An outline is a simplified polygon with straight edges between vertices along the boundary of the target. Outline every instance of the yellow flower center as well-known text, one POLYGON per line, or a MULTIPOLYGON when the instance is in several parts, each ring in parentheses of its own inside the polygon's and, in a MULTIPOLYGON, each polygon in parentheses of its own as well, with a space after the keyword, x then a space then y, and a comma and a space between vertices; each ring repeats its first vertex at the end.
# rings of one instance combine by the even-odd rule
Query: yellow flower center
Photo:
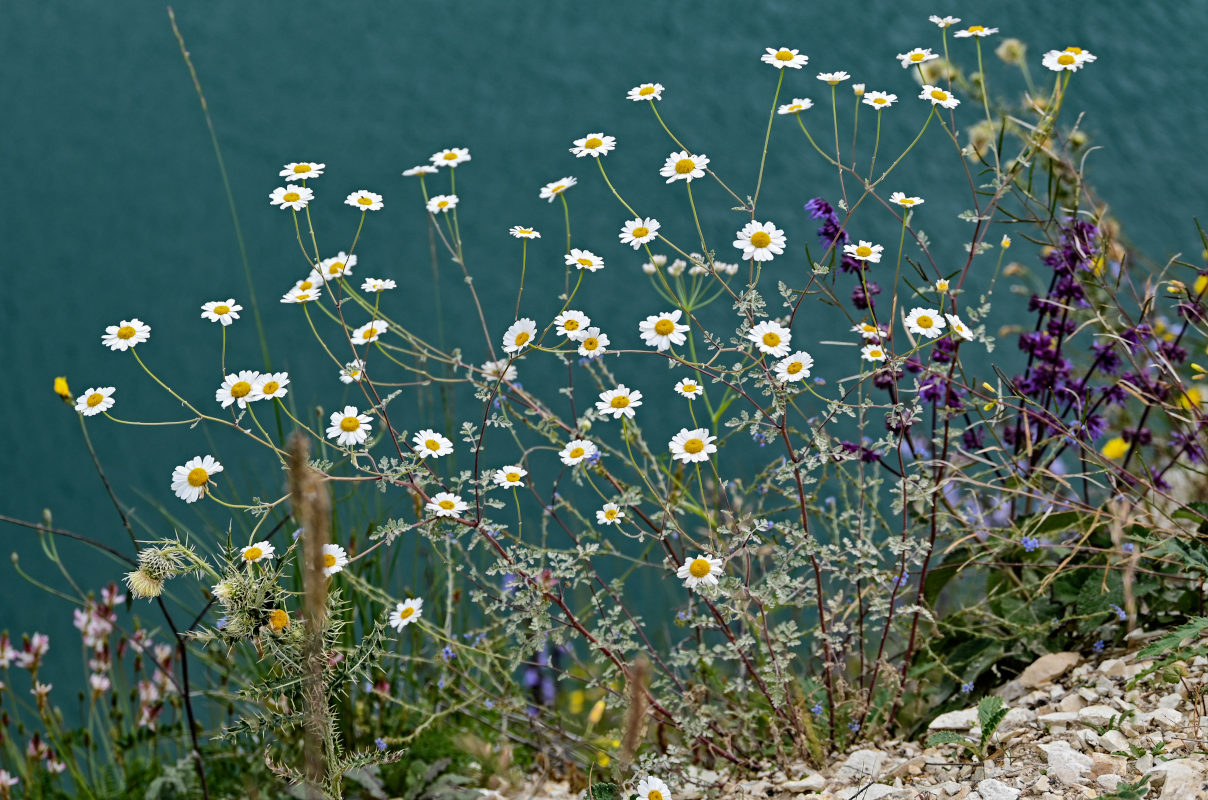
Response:
POLYGON ((213 309, 213 313, 217 315, 224 315, 230 313, 231 310, 229 306, 225 305, 218 305, 213 309))
POLYGON ((905 206, 909 206, 913 205, 915 201, 911 198, 903 198, 899 200, 899 204, 905 206))
POLYGON ((119 339, 129 339, 134 337, 137 332, 135 328, 129 325, 125 325, 120 327, 116 334, 119 339))
POLYGON ((973 33, 983 32, 985 30, 984 26, 976 25, 970 26, 967 30, 968 32, 973 33))
POLYGON ((912 62, 919 62, 923 60, 926 56, 926 54, 922 52, 912 52, 909 57, 912 62))
POLYGON ((618 515, 618 509, 607 509, 604 514, 605 518, 609 520, 615 520, 618 515))
POLYGON ((873 103, 878 105, 887 103, 887 98, 878 97, 873 99, 873 103))
POLYGON ((643 86, 639 91, 639 96, 647 96, 652 94, 656 91, 653 86, 643 86))
POLYGON ((323 566, 326 568, 330 568, 335 566, 337 562, 337 559, 335 555, 330 553, 325 553, 323 556, 323 566))
POLYGON ((414 608, 410 607, 405 607, 397 613, 400 619, 407 619, 414 615, 414 608))
POLYGON ((424 446, 429 450, 436 451, 440 449, 440 443, 433 439, 428 439, 424 442, 424 446))
POLYGON ((550 193, 556 195, 562 191, 566 188, 564 184, 559 184, 550 189, 550 193))
MULTIPOLYGON (((691 576, 699 579, 708 576, 711 572, 711 564, 706 558, 696 558, 691 563, 689 567, 689 572, 691 576)), ((651 795, 657 794, 657 790, 651 793, 651 795)))
POLYGON ((655 323, 654 328, 655 333, 661 336, 666 336, 672 333, 675 327, 675 323, 669 319, 660 319, 655 323))
POLYGON ((287 202, 295 202, 300 200, 300 194, 296 192, 286 192, 283 196, 283 200, 287 202))
POLYGON ((647 796, 647 800, 663 800, 662 794, 659 790, 655 789, 656 790, 651 790, 647 796))
POLYGON ((1075 46, 1071 46, 1066 48, 1065 47, 1065 52, 1072 53, 1076 55, 1080 54, 1083 52, 1082 48, 1075 46))
POLYGON ((686 383, 682 385, 682 390, 686 393, 693 393, 697 391, 697 386, 693 383, 686 383))
POLYGON ((90 407, 94 407, 100 404, 104 399, 104 395, 98 392, 94 392, 93 394, 89 395, 86 401, 86 405, 90 407))
POLYGON ((872 254, 873 250, 867 246, 861 245, 856 248, 855 254, 859 258, 868 258, 872 254))
POLYGON ((250 383, 246 381, 238 381, 230 388, 230 393, 233 398, 242 398, 248 395, 252 388, 250 383))
POLYGON ((295 299, 301 302, 305 302, 312 299, 311 293, 304 291, 298 293, 295 297, 295 299))
MULTIPOLYGON (((794 55, 790 50, 782 48, 775 55, 776 60, 787 62, 793 60, 794 55)), ((654 798, 652 793, 651 800, 661 800, 661 798, 654 798)))
POLYGON ((575 459, 583 457, 585 454, 585 449, 581 447, 574 447, 568 455, 571 458, 575 459))
POLYGON ((514 341, 517 346, 521 346, 528 342, 531 337, 530 333, 526 331, 522 331, 517 334, 514 341))
POLYGON ((621 409, 629 406, 630 402, 629 398, 624 395, 619 395, 610 400, 610 406, 613 408, 621 409))
POLYGON ((585 258, 577 258, 577 263, 584 267, 588 267, 593 265, 595 263, 591 259, 585 258))
POLYGON ((587 149, 595 149, 600 147, 604 144, 603 140, 597 137, 590 137, 584 143, 584 147, 587 149))
POLYGON ((762 337, 763 344, 768 347, 774 348, 780 345, 781 341, 781 337, 774 332, 767 332, 762 337))
POLYGON ((447 152, 441 157, 445 160, 450 161, 458 159, 458 154, 454 152, 447 152))
POLYGON ((366 206, 373 204, 373 199, 367 196, 362 196, 357 198, 357 203, 366 206))
POLYGON ((342 431, 347 432, 359 431, 361 424, 357 416, 346 416, 341 421, 339 426, 342 431))
POLYGON ((338 275, 345 269, 345 262, 337 261, 329 265, 328 269, 330 275, 338 275))
POLYGON ((1074 55, 1066 53, 1060 54, 1057 59, 1057 63, 1064 65, 1069 65, 1075 63, 1076 59, 1074 55))
POLYGON ((270 395, 275 393, 280 389, 280 384, 275 381, 270 381, 265 383, 262 388, 263 394, 270 395))
POLYGON ((771 244, 771 235, 764 231, 759 231, 751 235, 750 240, 751 245, 756 248, 764 248, 771 244))
POLYGON ((802 362, 796 361, 791 363, 790 363, 786 369, 786 372, 791 375, 797 374, 803 370, 804 366, 802 362))
POLYGON ((940 101, 944 101, 948 99, 948 94, 944 91, 939 89, 935 89, 930 92, 930 97, 936 100, 940 101))
POLYGON ((685 158, 677 161, 674 168, 676 173, 681 174, 687 174, 692 172, 696 167, 695 162, 691 159, 685 158))
POLYGON ((512 471, 505 474, 506 480, 511 483, 516 483, 520 481, 522 476, 517 472, 512 471))
POLYGON ((246 561, 253 562, 259 560, 263 555, 263 551, 261 548, 253 546, 244 551, 243 557, 246 561))
POLYGON ((449 202, 446 200, 442 200, 437 203, 438 207, 443 208, 449 205, 449 202))
POLYGON ((588 337, 581 342, 583 349, 590 351, 596 349, 599 344, 598 339, 594 337, 588 337))
POLYGON ((934 322, 933 318, 928 315, 922 315, 917 318, 916 323, 918 327, 925 329, 933 328, 934 322))
POLYGON ((373 327, 369 327, 362 333, 362 338, 366 340, 371 340, 375 338, 378 334, 377 329, 373 327))
POLYGON ((696 454, 702 452, 705 447, 703 440, 697 438, 687 439, 683 446, 684 451, 690 454, 696 454))
POLYGON ((641 238, 647 236, 650 232, 648 228, 644 226, 638 226, 632 230, 631 235, 634 238, 641 238))
POLYGON ((209 474, 206 469, 199 467, 195 467, 187 474, 187 482, 190 486, 197 487, 203 486, 208 482, 209 474))
POLYGON ((564 330, 571 331, 579 329, 579 321, 572 319, 567 319, 563 324, 564 330))
POLYGON ((298 174, 302 174, 307 173, 311 171, 311 167, 306 164, 299 164, 293 167, 293 172, 298 174))
POLYGON ((437 504, 444 510, 451 510, 455 508, 455 502, 451 500, 446 499, 441 501, 437 504))
POLYGON ((869 351, 869 355, 873 358, 880 358, 884 355, 881 350, 874 348, 869 351))
POLYGON ((275 631, 281 630, 289 625, 289 617, 287 612, 281 609, 275 609, 270 613, 269 620, 270 628, 275 631))

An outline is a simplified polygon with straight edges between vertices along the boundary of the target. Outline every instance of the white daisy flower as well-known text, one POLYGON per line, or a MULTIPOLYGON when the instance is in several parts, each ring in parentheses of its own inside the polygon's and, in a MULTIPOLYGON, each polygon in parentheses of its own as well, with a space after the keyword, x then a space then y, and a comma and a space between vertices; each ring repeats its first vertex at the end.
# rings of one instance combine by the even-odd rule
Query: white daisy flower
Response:
POLYGON ((106 332, 102 337, 102 343, 107 346, 113 351, 126 350, 148 340, 151 328, 136 318, 128 320, 122 320, 118 325, 106 326, 106 332))
POLYGON ((779 106, 777 112, 780 115, 784 115, 795 114, 813 107, 813 100, 806 98, 794 98, 791 103, 779 106))
POLYGON ((267 373, 259 375, 254 386, 254 392, 258 395, 257 399, 278 398, 285 396, 289 391, 285 388, 290 382, 288 372, 278 372, 276 373, 267 373))
POLYGON ((864 360, 872 362, 882 362, 886 360, 887 356, 886 351, 877 343, 865 345, 861 350, 861 356, 864 360))
POLYGON ((1080 57, 1087 63, 1093 62, 1097 60, 1097 57, 1088 51, 1076 46, 1069 46, 1062 52, 1067 52, 1080 57))
POLYGON ((427 510, 431 512, 437 517, 455 517, 469 509, 469 505, 458 495, 447 492, 438 492, 432 496, 426 505, 427 510))
POLYGON ((808 62, 808 56, 800 54, 798 50, 782 47, 777 49, 765 48, 766 52, 761 57, 762 62, 780 69, 790 68, 799 69, 808 62))
POLYGON ((325 259, 320 262, 316 270, 317 274, 327 283, 340 277, 351 275, 353 269, 357 263, 357 256, 347 254, 342 250, 336 256, 325 259))
POLYGON ((336 573, 342 571, 349 561, 345 550, 341 546, 332 544, 325 544, 323 547, 323 554, 324 576, 329 577, 336 573))
POLYGON ((293 178, 301 180, 316 178, 322 175, 326 165, 321 163, 307 162, 293 162, 285 165, 279 173, 279 177, 288 178, 293 178))
POLYGON ((692 429, 682 428, 669 442, 668 447, 673 459, 686 463, 707 461, 710 454, 717 452, 717 446, 713 443, 717 437, 709 435, 708 429, 702 428, 692 429))
POLYGON ((581 270, 596 271, 603 268, 605 265, 603 259, 590 251, 572 248, 569 254, 565 255, 565 262, 567 266, 575 267, 581 270))
POLYGON ((616 503, 606 503, 602 508, 596 511, 596 515, 597 523, 603 525, 612 525, 619 524, 626 515, 616 503))
POLYGON ((863 322, 852 327, 851 331, 860 334, 863 339, 876 342, 883 338, 885 332, 882 327, 869 322, 863 322))
POLYGON ((686 588, 695 589, 702 584, 710 587, 718 585, 718 578, 723 572, 723 559, 713 557, 706 554, 702 554, 684 562, 677 571, 677 577, 683 580, 686 588))
POLYGON ((235 403, 240 408, 246 408, 248 402, 253 402, 262 398, 257 388, 260 376, 259 371, 244 370, 236 373, 226 375, 220 387, 216 392, 215 398, 225 409, 235 403))
POLYGON ((657 101, 661 99, 664 88, 662 84, 656 83, 644 83, 630 89, 627 93, 627 98, 632 101, 657 101))
POLYGON ((934 284, 935 290, 940 293, 947 293, 950 285, 948 280, 940 278, 936 280, 934 284))
POLYGON ((523 318, 514 322, 506 331, 503 338, 503 349, 505 353, 517 353, 533 343, 537 332, 535 322, 529 318, 523 318))
POLYGON ((989 28, 979 25, 974 25, 965 29, 957 31, 953 34, 955 38, 968 38, 973 37, 984 38, 998 32, 999 28, 989 28))
POLYGON ((357 328, 352 335, 351 340, 354 345, 368 344, 377 341, 383 333, 387 331, 388 327, 388 323, 383 320, 375 320, 357 328))
POLYGON ((422 458, 427 457, 437 458, 454 452, 453 443, 446 437, 431 429, 424 429, 415 433, 412 440, 416 453, 422 458))
POLYGON ((383 208, 383 199, 381 195, 365 190, 359 190, 349 194, 346 198, 345 203, 358 209, 364 211, 376 211, 383 208))
POLYGON ((778 357, 786 356, 790 351, 791 335, 790 330, 773 321, 766 320, 754 326, 745 337, 756 344, 758 349, 761 353, 778 357))
POLYGON ((423 598, 409 598, 408 600, 398 603, 395 608, 389 615, 388 621, 391 627, 401 632, 403 628, 422 617, 423 598))
POLYGON ((541 234, 531 227, 519 226, 514 226, 508 230, 511 235, 516 238, 535 239, 540 238, 541 234))
POLYGON ((317 288, 306 289, 294 288, 282 296, 281 303, 298 304, 316 301, 321 295, 321 290, 317 288))
POLYGON ((361 287, 363 291, 367 292, 376 293, 397 288, 396 282, 392 279, 366 278, 361 287))
POLYGON ((330 416, 330 425, 326 431, 327 438, 336 439, 338 445, 357 445, 365 443, 371 431, 372 418, 365 414, 360 414, 355 406, 348 405, 340 412, 333 412, 330 416))
POLYGON ((685 333, 691 328, 687 325, 677 323, 682 314, 682 310, 676 309, 662 314, 649 316, 639 324, 639 331, 642 339, 649 346, 653 346, 660 351, 667 350, 673 345, 678 346, 684 344, 686 340, 685 333))
POLYGON ((843 81, 850 79, 850 75, 844 71, 831 72, 821 73, 816 76, 818 80, 822 81, 834 86, 843 81))
POLYGON ((364 361, 360 359, 356 359, 342 366, 339 375, 339 379, 342 383, 349 384, 353 382, 359 382, 364 376, 364 361))
POLYGON ((514 381, 517 376, 517 370, 513 363, 506 359, 485 362, 481 367, 483 373, 485 378, 493 382, 498 381, 501 379, 505 381, 514 381))
POLYGON ((873 91, 865 94, 862 100, 863 103, 877 109, 890 108, 897 100, 896 94, 888 93, 877 91, 873 91))
POLYGON ((285 187, 277 187, 270 194, 270 205, 292 210, 303 210, 314 195, 312 190, 303 186, 290 184, 285 187))
POLYGON ((811 375, 810 369, 814 362, 813 356, 804 351, 797 351, 776 364, 775 373, 778 379, 783 382, 797 382, 811 375))
POLYGON ((610 342, 609 337, 600 331, 600 328, 594 326, 584 330, 582 337, 577 340, 579 344, 577 351, 579 355, 588 358, 595 358, 604 354, 610 342))
POLYGON ((630 244, 635 251, 642 245, 656 238, 660 223, 654 218, 639 218, 627 221, 622 228, 619 236, 621 244, 630 244))
POLYGON ((755 221, 750 221, 738 232, 733 246, 743 251, 742 259, 753 259, 757 261, 770 261, 777 255, 782 254, 786 243, 786 238, 783 231, 775 227, 774 223, 770 222, 762 223, 755 221))
POLYGON ((563 192, 577 184, 578 180, 570 175, 559 180, 549 183, 542 187, 539 193, 539 199, 546 199, 551 203, 563 192))
POLYGON ((1095 56, 1076 47, 1061 51, 1053 50, 1045 53, 1042 59, 1043 66, 1053 71, 1076 71, 1086 64, 1094 60, 1095 56), (1077 53, 1071 52, 1077 49, 1077 53))
POLYGON ((234 298, 226 301, 213 301, 203 304, 201 316, 210 321, 221 323, 224 327, 230 325, 235 319, 239 319, 239 312, 243 307, 235 303, 234 298))
POLYGON ((577 157, 591 156, 597 158, 610 152, 615 148, 615 137, 600 133, 590 133, 586 136, 573 142, 574 146, 569 150, 577 157))
POLYGON ((459 199, 457 195, 435 195, 426 204, 427 211, 432 214, 443 213, 447 213, 457 206, 459 199))
POLYGON ((612 415, 615 420, 623 416, 633 419, 635 415, 634 409, 642 404, 641 399, 642 395, 640 391, 628 389, 624 384, 618 384, 617 388, 601 392, 595 408, 603 416, 612 415))
POLYGON ((951 26, 960 22, 960 18, 949 16, 941 17, 937 15, 929 15, 929 21, 941 28, 946 28, 951 26))
POLYGON ((951 331, 958 337, 965 340, 973 340, 974 336, 972 332, 961 320, 956 314, 944 314, 947 320, 951 331))
POLYGON ((293 288, 296 290, 300 290, 304 291, 321 288, 326 281, 317 268, 311 270, 307 277, 296 282, 293 288))
POLYGON ((677 180, 683 180, 690 183, 693 179, 704 177, 706 167, 710 160, 707 156, 690 154, 684 150, 669 154, 659 174, 666 179, 666 183, 671 183, 677 180))
POLYGON ((851 257, 851 258, 870 263, 879 263, 884 248, 881 244, 874 245, 870 242, 861 240, 858 244, 846 244, 843 248, 844 255, 851 257))
POLYGON ((577 342, 585 335, 585 331, 590 327, 590 318, 581 311, 573 310, 568 310, 559 314, 553 321, 557 333, 577 342))
POLYGON ((271 560, 275 555, 275 548, 269 541, 260 541, 241 549, 241 557, 245 563, 254 563, 264 560, 271 560))
POLYGON ((907 330, 914 334, 924 336, 931 339, 941 335, 946 323, 939 310, 916 307, 905 317, 904 324, 907 330))
POLYGON ((193 457, 183 465, 175 467, 172 474, 171 488, 178 497, 188 503, 193 503, 200 499, 205 493, 211 477, 219 472, 223 471, 223 465, 210 455, 193 457))
POLYGON ((99 387, 97 388, 90 388, 76 399, 74 409, 85 416, 92 416, 106 411, 114 406, 115 402, 112 395, 116 387, 99 387))
POLYGON ((563 464, 570 466, 574 466, 587 459, 589 459, 598 452, 597 446, 589 440, 575 439, 568 442, 560 452, 559 457, 563 464))
POLYGON ((911 208, 925 203, 924 199, 920 197, 907 196, 902 192, 893 192, 889 198, 889 202, 897 204, 902 207, 911 208))
POLYGON ((468 148, 451 148, 434 153, 430 158, 430 162, 437 167, 455 167, 463 163, 468 162, 471 158, 468 148))
POLYGON ((658 778, 646 776, 640 781, 637 787, 638 800, 672 800, 671 794, 669 788, 665 782, 658 778))
POLYGON ((517 465, 507 465, 497 470, 494 474, 493 479, 496 484, 503 487, 518 487, 523 485, 523 478, 528 474, 526 470, 517 465))
POLYGON ((402 172, 402 175, 407 177, 416 176, 421 176, 431 174, 435 174, 440 171, 437 167, 429 165, 417 165, 402 172))
POLYGON ((920 93, 919 99, 929 100, 933 106, 937 105, 945 108, 952 109, 956 108, 960 101, 952 93, 940 88, 925 83, 920 93))
POLYGON ((916 48, 906 53, 896 55, 903 68, 909 68, 939 58, 938 54, 934 54, 929 48, 916 48))
POLYGON ((703 394, 703 387, 697 380, 690 378, 682 378, 675 384, 674 388, 675 392, 688 399, 691 400, 703 394))

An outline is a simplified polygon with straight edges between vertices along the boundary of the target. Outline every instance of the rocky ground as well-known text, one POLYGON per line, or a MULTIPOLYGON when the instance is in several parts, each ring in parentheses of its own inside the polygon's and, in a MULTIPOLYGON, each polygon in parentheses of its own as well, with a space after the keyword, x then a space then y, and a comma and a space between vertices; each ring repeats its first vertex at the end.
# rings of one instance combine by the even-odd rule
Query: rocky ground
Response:
MULTIPOLYGON (((1148 797, 1163 800, 1208 800, 1208 659, 1201 657, 1175 665, 1183 674, 1174 684, 1149 676, 1129 690, 1127 684, 1153 664, 1130 655, 1102 654, 1088 660, 1076 652, 1046 654, 997 691, 1010 709, 993 738, 992 756, 980 765, 952 744, 926 748, 915 742, 892 741, 854 752, 823 771, 800 767, 770 771, 745 780, 731 780, 703 770, 695 775, 699 788, 685 781, 671 781, 672 800, 698 800, 706 795, 705 786, 723 783, 722 797, 740 800, 974 800, 1070 800, 1114 796, 1121 781, 1134 784, 1149 775, 1148 797)), ((931 732, 948 730, 979 739, 977 707, 940 714, 930 725, 931 732)), ((547 782, 522 793, 521 800, 574 800, 565 784, 547 782)))

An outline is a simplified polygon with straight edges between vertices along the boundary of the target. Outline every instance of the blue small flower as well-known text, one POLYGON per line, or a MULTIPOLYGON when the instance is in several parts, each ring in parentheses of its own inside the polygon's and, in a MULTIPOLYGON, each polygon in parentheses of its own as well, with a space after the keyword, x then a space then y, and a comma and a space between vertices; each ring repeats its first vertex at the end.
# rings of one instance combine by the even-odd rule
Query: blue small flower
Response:
POLYGON ((968 694, 972 692, 974 688, 974 684, 971 682, 966 682, 961 684, 960 689, 961 693, 968 694))
POLYGON ((380 751, 385 751, 387 748, 387 743, 384 739, 379 737, 375 741, 376 748, 380 751))
POLYGON ((218 619, 215 626, 219 629, 226 627, 227 623, 227 618, 223 617, 223 618, 218 619))
POLYGON ((439 679, 437 684, 438 688, 442 689, 445 688, 445 681, 443 677, 439 679))
POLYGON ((1110 604, 1116 615, 1119 621, 1123 621, 1127 619, 1127 614, 1125 610, 1119 606, 1115 604, 1110 604))
POLYGON ((1127 542, 1122 545, 1123 552, 1132 554, 1136 548, 1132 542, 1127 542))
POLYGON ((848 727, 850 731, 854 732, 858 732, 860 729, 860 723, 853 721, 848 723, 848 727))
POLYGON ((909 582, 910 576, 908 572, 904 571, 899 575, 895 576, 892 580, 893 585, 898 588, 905 586, 909 582))
POLYGON ((1097 640, 1092 647, 1095 652, 1102 652, 1106 646, 1104 640, 1097 640))
POLYGON ((816 702, 810 710, 812 714, 816 715, 820 715, 823 711, 823 707, 821 701, 816 702))
POLYGON ((451 661, 455 657, 455 653, 450 646, 445 646, 441 651, 442 657, 447 661, 451 661))
POLYGON ((1021 539, 1021 544, 1026 552, 1032 552, 1037 549, 1040 545, 1039 539, 1035 537, 1026 536, 1021 539))
POLYGON ((676 619, 680 621, 685 621, 689 618, 687 613, 682 610, 677 612, 676 619))
POLYGON ((484 702, 484 707, 489 710, 495 707, 494 701, 490 699, 486 699, 484 702))
POLYGON ((822 386, 826 384, 826 380, 821 377, 815 377, 813 380, 814 383, 819 386, 822 386))

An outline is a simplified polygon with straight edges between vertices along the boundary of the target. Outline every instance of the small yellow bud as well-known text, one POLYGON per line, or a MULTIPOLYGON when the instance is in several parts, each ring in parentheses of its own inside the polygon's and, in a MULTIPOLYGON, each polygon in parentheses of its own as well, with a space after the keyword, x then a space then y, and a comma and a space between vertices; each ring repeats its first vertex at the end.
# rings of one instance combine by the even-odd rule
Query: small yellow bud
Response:
POLYGON ((1010 248, 1012 241, 1010 237, 1006 235, 1004 235, 1001 240, 1001 246, 1004 250, 1010 248))
POLYGON ((594 704, 588 715, 588 720, 590 724, 597 724, 602 718, 605 708, 605 703, 603 699, 601 699, 594 704))
POLYGON ((1129 445, 1122 437, 1116 437, 1106 442, 1100 452, 1109 459, 1118 460, 1124 457, 1127 453, 1129 449, 1129 445))
POLYGON ((53 392, 60 397, 66 404, 72 404, 72 395, 68 385, 66 377, 61 376, 55 378, 53 384, 53 392))
POLYGON ((585 694, 583 690, 573 690, 570 695, 570 710, 572 714, 582 713, 585 700, 585 694))
POLYGON ((1194 293, 1197 297, 1202 296, 1208 288, 1208 275, 1199 275, 1193 285, 1194 293))
POLYGON ((1208 370, 1198 364, 1193 362, 1190 366, 1194 372, 1201 374, 1208 374, 1208 370))

